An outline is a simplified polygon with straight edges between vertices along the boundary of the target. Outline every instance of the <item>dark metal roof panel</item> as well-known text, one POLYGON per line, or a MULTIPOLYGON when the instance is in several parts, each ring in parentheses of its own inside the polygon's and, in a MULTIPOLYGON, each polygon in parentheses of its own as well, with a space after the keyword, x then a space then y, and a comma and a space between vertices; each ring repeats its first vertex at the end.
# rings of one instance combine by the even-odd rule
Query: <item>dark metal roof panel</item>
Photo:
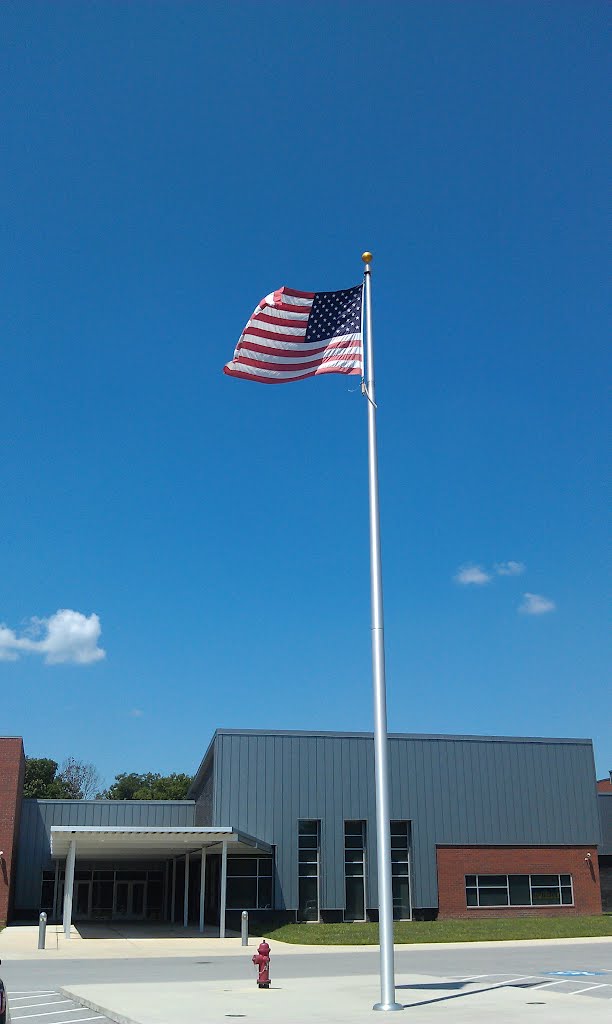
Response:
MULTIPOLYGON (((471 734, 455 734, 389 733, 389 738, 402 739, 440 740, 448 741, 461 740, 479 742, 494 742, 505 743, 509 741, 520 743, 532 743, 589 744, 593 742, 590 738, 555 737, 537 736, 532 737, 518 736, 495 736, 471 734)), ((298 737, 351 738, 373 739, 373 732, 352 732, 321 730, 273 730, 251 729, 217 729, 207 751, 206 757, 218 736, 258 736, 267 737, 276 736, 293 738, 298 737)))

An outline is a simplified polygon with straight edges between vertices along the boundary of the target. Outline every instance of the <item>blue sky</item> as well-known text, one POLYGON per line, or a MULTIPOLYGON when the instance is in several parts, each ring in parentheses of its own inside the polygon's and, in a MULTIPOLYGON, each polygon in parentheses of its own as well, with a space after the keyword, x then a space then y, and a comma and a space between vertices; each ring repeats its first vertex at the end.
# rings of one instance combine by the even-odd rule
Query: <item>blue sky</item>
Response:
POLYGON ((120 770, 194 771, 215 726, 368 730, 372 725, 365 407, 354 378, 331 376, 276 388, 229 379, 220 373, 255 303, 276 286, 328 291, 360 282, 362 249, 372 248, 390 731, 594 737, 599 776, 612 767, 606 606, 609 557, 605 518, 607 325, 604 230, 606 166, 606 4, 589 2, 241 3, 4 3, 0 14, 3 57, 2 280, 0 367, 1 537, 0 585, 2 732, 23 735, 29 755, 91 760, 109 781, 120 770))

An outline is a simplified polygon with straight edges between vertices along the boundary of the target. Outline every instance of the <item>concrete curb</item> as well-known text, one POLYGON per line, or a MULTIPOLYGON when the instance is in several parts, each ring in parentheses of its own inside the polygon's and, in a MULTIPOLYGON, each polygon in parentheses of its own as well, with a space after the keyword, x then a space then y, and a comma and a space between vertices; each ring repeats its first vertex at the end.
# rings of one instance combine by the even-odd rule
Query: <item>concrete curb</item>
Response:
MULTIPOLYGON (((465 949, 536 946, 549 945, 564 945, 598 943, 612 943, 612 935, 602 935, 598 936, 585 936, 553 938, 470 940, 451 942, 418 942, 394 943, 395 953, 408 950, 465 949)), ((377 952, 380 947, 376 944, 343 945, 315 944, 301 944, 285 942, 272 936, 268 941, 282 947, 283 953, 290 948, 303 954, 310 952, 333 953, 334 951, 343 953, 364 951, 377 952)))
POLYGON ((93 1001, 76 994, 68 988, 61 987, 57 990, 62 994, 81 1006, 102 1014, 117 1024, 143 1024, 143 1022, 135 1021, 134 1019, 110 1010, 93 1001))

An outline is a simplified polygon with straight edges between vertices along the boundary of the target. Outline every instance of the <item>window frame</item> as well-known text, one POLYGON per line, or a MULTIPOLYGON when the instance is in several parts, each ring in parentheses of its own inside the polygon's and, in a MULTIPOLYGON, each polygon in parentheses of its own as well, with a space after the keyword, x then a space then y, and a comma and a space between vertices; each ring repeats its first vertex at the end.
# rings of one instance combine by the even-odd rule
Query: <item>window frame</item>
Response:
POLYGON ((303 923, 320 923, 321 919, 321 859, 322 825, 321 819, 310 817, 301 817, 296 820, 297 844, 297 862, 296 866, 297 876, 297 896, 296 921, 303 923), (316 824, 316 846, 311 848, 305 846, 303 850, 312 849, 316 854, 316 859, 307 863, 316 863, 316 875, 303 875, 300 870, 300 855, 301 849, 300 845, 301 827, 302 823, 316 824), (311 921, 306 918, 300 917, 300 883, 302 878, 316 878, 316 891, 317 917, 311 921))
POLYGON ((393 826, 401 825, 405 827, 406 835, 407 875, 400 875, 394 872, 394 863, 392 859, 392 886, 394 878, 408 878, 409 908, 409 918, 397 918, 393 915, 394 920, 403 921, 413 921, 413 915, 412 892, 413 892, 412 879, 411 837, 411 819, 392 819, 390 822, 391 852, 393 853, 393 826))
POLYGON ((228 902, 228 909, 261 910, 272 910, 274 905, 274 858, 269 856, 260 856, 253 854, 246 856, 238 856, 228 857, 228 863, 232 861, 232 868, 241 861, 255 861, 255 871, 248 874, 228 873, 227 879, 228 887, 232 879, 255 879, 256 905, 244 905, 240 908, 236 907, 230 907, 228 902), (270 880, 270 906, 262 906, 261 890, 263 881, 270 880), (261 863, 271 864, 271 870, 268 874, 261 871, 261 863))
MULTIPOLYGON (((343 920, 349 922, 360 923, 367 920, 367 887, 368 865, 368 852, 367 848, 368 838, 368 823, 367 819, 361 819, 349 818, 343 820, 343 851, 344 891, 345 901, 343 912, 343 920), (347 837, 346 827, 348 823, 359 823, 361 826, 363 875, 347 875, 346 869, 347 861, 346 855, 347 851, 347 847, 346 843, 347 837), (363 894, 364 914, 363 918, 346 918, 346 886, 348 877, 353 878, 363 877, 363 894)), ((355 847, 349 847, 349 849, 359 849, 355 847)))
POLYGON ((41 875, 39 909, 46 912, 51 916, 55 916, 55 908, 57 897, 57 879, 55 870, 42 869, 41 875), (52 895, 50 901, 44 898, 45 889, 48 891, 49 887, 52 887, 52 895))
POLYGON ((575 903, 573 876, 571 872, 545 873, 558 879, 557 884, 548 885, 536 884, 532 883, 533 878, 542 877, 542 873, 530 872, 512 872, 497 874, 485 874, 473 873, 464 875, 464 887, 467 910, 477 911, 484 909, 500 909, 523 908, 538 909, 550 907, 574 907, 575 903), (529 883, 530 903, 510 903, 510 877, 527 876, 529 883), (480 879, 499 879, 504 878, 507 897, 507 902, 480 904, 480 890, 503 889, 505 885, 499 884, 489 885, 481 884, 480 879), (543 903, 533 903, 533 889, 538 890, 545 889, 558 892, 559 902, 543 903), (477 904, 468 904, 468 890, 476 893, 477 904), (563 890, 570 888, 571 902, 562 902, 563 890), (561 883, 562 876, 569 876, 569 885, 561 883), (468 878, 475 878, 475 885, 468 885, 468 878))

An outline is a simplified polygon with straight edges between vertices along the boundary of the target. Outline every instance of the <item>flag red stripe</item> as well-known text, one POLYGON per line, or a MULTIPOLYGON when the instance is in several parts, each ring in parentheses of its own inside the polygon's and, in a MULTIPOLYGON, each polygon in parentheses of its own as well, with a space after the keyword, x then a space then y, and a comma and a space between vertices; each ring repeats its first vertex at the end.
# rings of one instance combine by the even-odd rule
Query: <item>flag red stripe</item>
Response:
MULTIPOLYGON (((314 352, 318 350, 315 346, 321 345, 321 339, 317 342, 308 342, 304 340, 305 336, 291 335, 285 335, 278 332, 267 332, 258 328, 246 327, 238 345, 238 351, 245 347, 251 347, 250 338, 255 337, 263 340, 259 344, 269 340, 270 344, 264 347, 269 350, 294 351, 314 352), (291 349, 286 346, 293 346, 291 349)), ((361 343, 361 335, 349 334, 336 336, 325 340, 320 350, 330 347, 350 347, 361 343)))
MULTIPOLYGON (((289 363, 285 362, 265 361, 256 360, 249 357, 240 356, 240 361, 241 365, 250 366, 261 369, 284 371, 289 371, 313 368, 319 368, 326 365, 326 363, 337 363, 341 356, 334 356, 327 360, 323 360, 320 362, 293 362, 289 363)), ((357 360, 353 357, 350 364, 361 366, 361 362, 357 363, 357 360)))
POLYGON ((303 329, 305 334, 307 323, 307 319, 295 320, 278 318, 263 312, 257 312, 251 319, 256 321, 273 325, 281 325, 286 327, 303 329))
POLYGON ((304 344, 305 330, 302 336, 298 335, 287 335, 280 332, 275 332, 267 331, 256 327, 250 326, 244 329, 242 337, 253 336, 271 340, 281 341, 303 345, 304 344))
MULTIPOLYGON (((275 354, 279 359, 284 358, 291 359, 297 356, 310 355, 316 355, 325 351, 329 346, 329 342, 325 343, 322 347, 314 348, 308 348, 301 344, 294 349, 277 348, 254 342, 240 343, 238 355, 242 358, 239 353, 245 348, 264 354, 275 354)), ((334 346, 338 348, 344 346, 334 346)))
POLYGON ((314 299, 316 293, 312 293, 293 289, 287 287, 283 287, 280 291, 284 294, 292 297, 301 298, 305 298, 314 299))
POLYGON ((322 364, 322 366, 317 369, 316 374, 325 373, 341 373, 347 375, 355 375, 362 376, 363 371, 361 366, 349 369, 344 369, 333 366, 327 366, 326 364, 322 364))
POLYGON ((227 365, 223 368, 225 374, 232 377, 240 378, 268 384, 279 384, 293 382, 306 379, 322 373, 341 373, 347 375, 357 375, 361 376, 361 370, 357 369, 342 370, 335 367, 331 368, 318 368, 309 373, 299 375, 294 378, 288 377, 277 378, 273 377, 261 376, 255 373, 248 373, 236 370, 230 370, 227 365))
POLYGON ((241 371, 229 370, 226 365, 223 372, 229 376, 269 384, 281 384, 306 379, 315 375, 315 370, 312 373, 301 375, 295 378, 289 378, 285 377, 281 378, 270 377, 257 375, 256 373, 246 373, 241 371))
POLYGON ((276 309, 288 312, 308 312, 311 307, 302 306, 298 306, 280 301, 275 301, 273 308, 264 303, 261 308, 276 309))

